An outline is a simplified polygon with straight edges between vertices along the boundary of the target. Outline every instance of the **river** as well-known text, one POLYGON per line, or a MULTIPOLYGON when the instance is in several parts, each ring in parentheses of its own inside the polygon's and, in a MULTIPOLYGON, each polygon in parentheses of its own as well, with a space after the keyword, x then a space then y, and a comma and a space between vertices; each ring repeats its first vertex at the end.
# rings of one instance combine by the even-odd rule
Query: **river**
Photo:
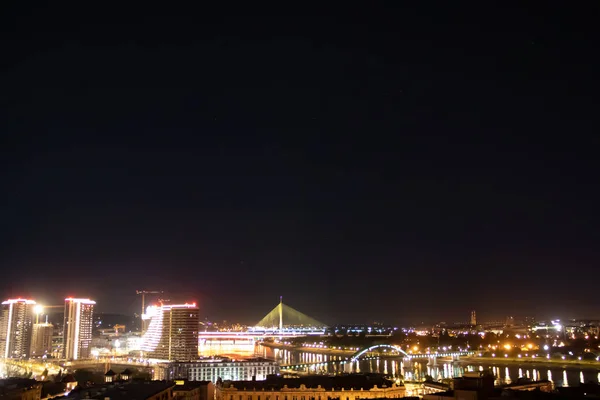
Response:
POLYGON ((259 356, 279 361, 282 365, 297 364, 319 364, 310 367, 310 372, 317 373, 369 372, 386 374, 395 379, 416 380, 423 380, 427 374, 437 380, 463 376, 466 371, 490 370, 495 377, 497 383, 510 383, 522 378, 529 378, 534 380, 547 379, 553 382, 555 386, 573 386, 589 382, 598 383, 600 379, 600 369, 586 366, 573 366, 518 364, 512 363, 464 362, 438 361, 436 365, 428 365, 427 361, 407 363, 400 358, 394 358, 363 360, 352 362, 347 361, 345 356, 304 352, 296 350, 278 349, 245 343, 232 345, 208 345, 200 349, 203 355, 226 355, 232 357, 244 357, 259 356))

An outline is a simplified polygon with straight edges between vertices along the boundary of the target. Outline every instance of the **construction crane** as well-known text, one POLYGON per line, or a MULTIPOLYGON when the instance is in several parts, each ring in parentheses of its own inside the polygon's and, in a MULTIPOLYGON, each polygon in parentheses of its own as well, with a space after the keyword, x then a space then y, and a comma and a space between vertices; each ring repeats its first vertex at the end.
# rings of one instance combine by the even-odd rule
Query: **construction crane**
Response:
MULTIPOLYGON (((162 291, 139 290, 136 290, 136 295, 141 295, 142 297, 142 311, 140 317, 144 315, 146 311, 145 308, 145 295, 148 294, 161 294, 164 292, 162 291)), ((145 322, 142 318, 142 332, 145 332, 145 322)))
POLYGON ((148 294, 161 294, 165 292, 161 291, 140 290, 136 290, 136 294, 142 296, 142 314, 146 313, 145 312, 145 295, 148 294))

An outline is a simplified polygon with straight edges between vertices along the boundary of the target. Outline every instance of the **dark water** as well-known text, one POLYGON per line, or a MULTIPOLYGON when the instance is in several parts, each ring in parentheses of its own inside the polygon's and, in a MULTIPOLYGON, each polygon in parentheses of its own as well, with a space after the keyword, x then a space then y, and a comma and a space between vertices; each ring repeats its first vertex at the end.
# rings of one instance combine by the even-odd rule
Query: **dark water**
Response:
POLYGON ((507 363, 503 364, 454 362, 438 360, 436 364, 431 365, 425 360, 418 362, 407 362, 399 358, 382 358, 350 362, 343 356, 328 355, 268 348, 259 346, 256 352, 264 357, 278 360, 282 365, 317 364, 299 369, 305 372, 320 373, 369 372, 386 374, 395 379, 416 380, 423 380, 427 374, 438 380, 462 376, 466 371, 480 371, 489 370, 496 378, 497 383, 510 383, 520 378, 529 378, 534 380, 547 379, 553 382, 555 386, 576 386, 582 383, 594 382, 598 384, 600 377, 600 368, 580 367, 575 366, 563 367, 556 365, 535 365, 507 363))

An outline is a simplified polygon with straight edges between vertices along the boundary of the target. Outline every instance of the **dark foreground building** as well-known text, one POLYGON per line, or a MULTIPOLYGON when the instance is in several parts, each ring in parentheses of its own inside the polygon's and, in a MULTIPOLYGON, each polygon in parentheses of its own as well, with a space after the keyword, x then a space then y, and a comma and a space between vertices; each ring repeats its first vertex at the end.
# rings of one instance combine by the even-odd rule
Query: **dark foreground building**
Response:
POLYGON ((221 384, 217 384, 216 393, 216 400, 324 400, 332 399, 347 400, 388 398, 400 398, 405 396, 406 390, 403 385, 399 385, 379 374, 348 374, 350 375, 332 376, 313 375, 296 378, 285 378, 278 376, 269 376, 265 381, 226 381, 221 384))

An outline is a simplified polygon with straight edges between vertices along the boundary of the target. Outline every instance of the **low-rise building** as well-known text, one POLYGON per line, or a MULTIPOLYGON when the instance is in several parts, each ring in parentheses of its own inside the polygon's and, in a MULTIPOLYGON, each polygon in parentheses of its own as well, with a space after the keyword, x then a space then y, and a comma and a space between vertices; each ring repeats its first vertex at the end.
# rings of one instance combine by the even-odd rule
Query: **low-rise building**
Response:
POLYGON ((449 389, 445 391, 436 391, 434 384, 431 383, 424 386, 423 400, 488 400, 494 398, 514 397, 514 393, 522 392, 550 393, 554 390, 552 382, 546 380, 542 381, 520 380, 511 384, 495 387, 493 375, 486 372, 468 372, 462 377, 453 379, 453 383, 449 389))
POLYGON ((175 380, 182 379, 190 381, 209 381, 216 383, 218 379, 225 380, 264 380, 269 375, 279 374, 279 366, 277 362, 270 360, 258 358, 240 361, 237 361, 226 358, 219 359, 209 359, 187 362, 175 362, 159 364, 154 369, 154 374, 153 379, 158 380, 175 380))
POLYGON ((348 374, 350 375, 330 376, 314 375, 295 378, 285 378, 278 376, 269 376, 265 381, 242 381, 224 382, 216 387, 216 400, 326 400, 330 399, 349 400, 387 398, 405 398, 406 390, 403 385, 399 385, 379 374, 348 374))
POLYGON ((175 382, 151 381, 136 381, 132 382, 121 382, 95 386, 88 388, 76 389, 69 393, 68 400, 94 399, 101 400, 107 399, 114 400, 174 400, 173 390, 175 386, 175 382))
POLYGON ((32 379, 16 378, 0 379, 0 398, 10 400, 40 400, 42 391, 42 383, 32 379))
POLYGON ((214 400, 215 392, 215 387, 213 383, 209 381, 198 381, 194 382, 184 381, 175 381, 176 385, 173 389, 174 398, 178 400, 214 400))

